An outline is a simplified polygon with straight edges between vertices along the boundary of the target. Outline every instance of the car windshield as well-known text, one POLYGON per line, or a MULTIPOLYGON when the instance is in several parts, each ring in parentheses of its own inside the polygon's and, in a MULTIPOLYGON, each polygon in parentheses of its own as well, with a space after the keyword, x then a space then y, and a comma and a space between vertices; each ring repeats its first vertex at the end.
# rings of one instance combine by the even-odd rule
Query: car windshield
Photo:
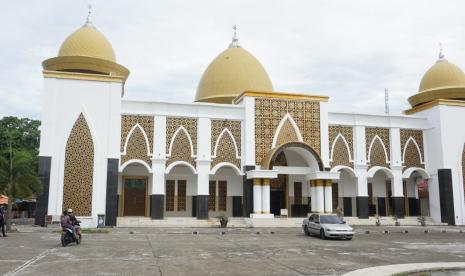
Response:
POLYGON ((336 216, 320 216, 320 223, 325 224, 342 224, 343 222, 336 216))

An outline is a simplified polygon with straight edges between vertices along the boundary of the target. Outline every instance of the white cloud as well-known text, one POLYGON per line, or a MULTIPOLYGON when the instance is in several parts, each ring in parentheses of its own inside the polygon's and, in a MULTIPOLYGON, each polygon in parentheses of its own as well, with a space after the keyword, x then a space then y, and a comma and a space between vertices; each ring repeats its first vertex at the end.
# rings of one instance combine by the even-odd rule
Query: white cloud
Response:
MULTIPOLYGON (((384 87, 391 90, 391 110, 397 114, 408 107, 407 98, 416 93, 422 75, 435 61, 438 50, 438 41, 443 42, 447 59, 461 66, 465 65, 465 53, 462 49, 465 41, 462 15, 465 5, 464 1, 374 1, 370 0, 272 1, 217 1, 110 1, 96 0, 90 2, 94 6, 93 21, 112 43, 117 55, 118 62, 132 70, 126 86, 126 98, 189 102, 193 100, 199 79, 210 61, 227 47, 232 35, 231 26, 238 23, 240 43, 261 61, 270 75, 276 90, 330 95, 332 110, 384 112, 384 87)), ((4 28, 0 41, 0 114, 40 118, 42 79, 40 62, 55 55, 62 41, 85 21, 87 1, 37 1, 11 1, 2 5, 3 12, 0 23, 4 28)))

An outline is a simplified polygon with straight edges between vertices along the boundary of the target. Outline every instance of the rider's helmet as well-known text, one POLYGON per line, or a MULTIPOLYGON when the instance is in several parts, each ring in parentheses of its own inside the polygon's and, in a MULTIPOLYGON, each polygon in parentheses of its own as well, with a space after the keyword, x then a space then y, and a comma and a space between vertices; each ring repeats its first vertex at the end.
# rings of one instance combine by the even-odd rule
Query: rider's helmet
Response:
POLYGON ((73 211, 70 207, 67 211, 68 213, 72 213, 73 211))

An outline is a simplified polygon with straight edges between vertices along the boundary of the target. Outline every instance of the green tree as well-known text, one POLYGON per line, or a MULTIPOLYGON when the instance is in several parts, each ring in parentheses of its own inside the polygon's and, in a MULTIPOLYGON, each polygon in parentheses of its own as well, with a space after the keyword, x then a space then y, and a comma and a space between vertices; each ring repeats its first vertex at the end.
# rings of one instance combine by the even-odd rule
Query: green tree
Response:
POLYGON ((29 198, 37 194, 41 191, 41 186, 37 174, 39 141, 40 135, 39 127, 41 121, 24 118, 20 118, 9 116, 0 119, 0 194, 8 195, 7 228, 9 232, 11 229, 12 206, 15 199, 22 198, 29 198))
POLYGON ((10 148, 10 155, 8 159, 0 155, 0 189, 8 196, 7 219, 6 221, 7 231, 11 231, 12 207, 14 200, 18 198, 28 198, 35 194, 41 192, 41 185, 34 166, 33 158, 29 152, 25 151, 16 151, 14 154, 12 148, 10 148))

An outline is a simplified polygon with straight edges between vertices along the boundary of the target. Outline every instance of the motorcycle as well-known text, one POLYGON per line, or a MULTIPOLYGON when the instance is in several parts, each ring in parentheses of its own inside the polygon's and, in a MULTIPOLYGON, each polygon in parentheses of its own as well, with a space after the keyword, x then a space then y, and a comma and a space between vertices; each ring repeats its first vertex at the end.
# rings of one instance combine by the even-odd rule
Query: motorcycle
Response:
POLYGON ((81 243, 82 239, 81 231, 80 230, 80 226, 76 227, 76 238, 74 237, 72 229, 68 228, 62 230, 61 241, 63 247, 64 247, 73 242, 74 242, 78 245, 81 243))

